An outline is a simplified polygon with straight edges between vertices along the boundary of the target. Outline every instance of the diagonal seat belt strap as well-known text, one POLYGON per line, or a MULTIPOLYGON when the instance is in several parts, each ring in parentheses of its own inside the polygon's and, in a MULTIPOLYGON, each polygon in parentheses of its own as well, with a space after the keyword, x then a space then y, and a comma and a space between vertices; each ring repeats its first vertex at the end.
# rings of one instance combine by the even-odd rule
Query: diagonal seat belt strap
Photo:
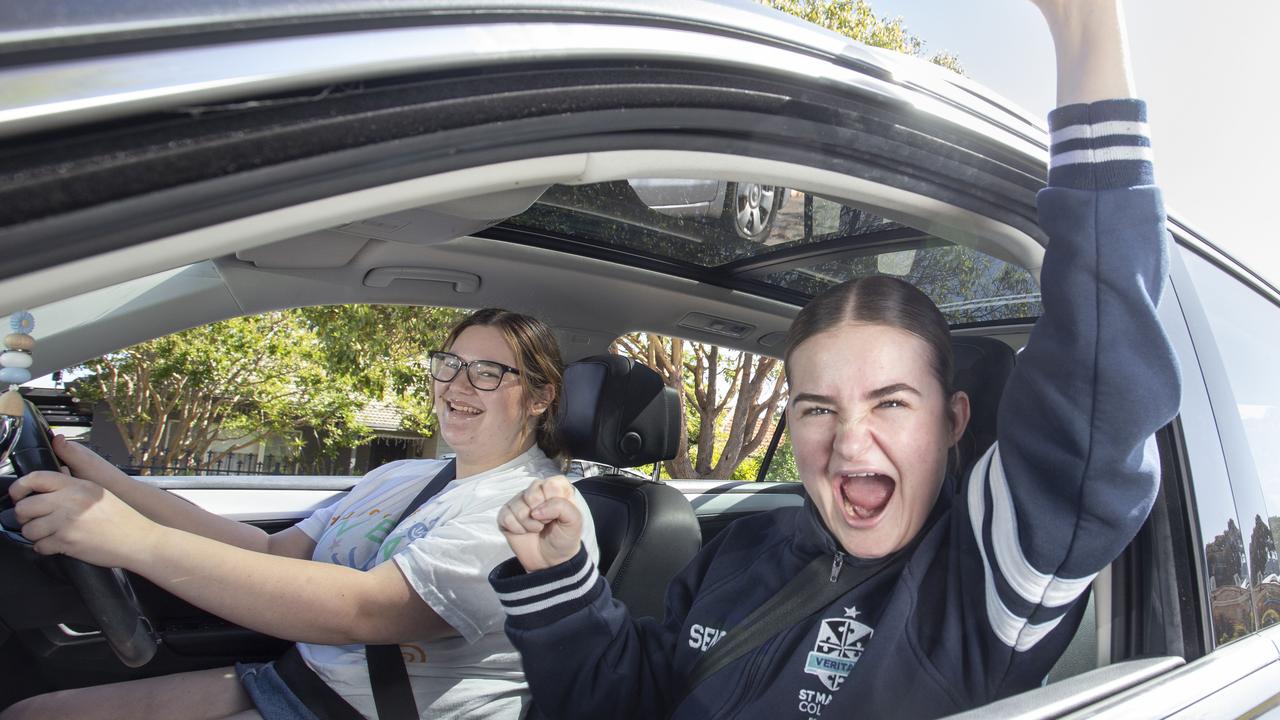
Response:
MULTIPOLYGON (((399 644, 383 644, 379 645, 366 645, 366 656, 372 692, 379 720, 415 720, 420 717, 399 644)), ((435 477, 430 480, 401 513, 395 524, 397 526, 449 484, 456 477, 456 460, 451 460, 435 477)))
POLYGON ((833 564, 831 556, 822 555, 806 566, 773 596, 729 632, 695 663, 681 701, 686 697, 703 681, 735 660, 747 654, 781 632, 801 622, 889 567, 900 563, 902 558, 871 564, 846 567, 836 580, 831 580, 833 564))

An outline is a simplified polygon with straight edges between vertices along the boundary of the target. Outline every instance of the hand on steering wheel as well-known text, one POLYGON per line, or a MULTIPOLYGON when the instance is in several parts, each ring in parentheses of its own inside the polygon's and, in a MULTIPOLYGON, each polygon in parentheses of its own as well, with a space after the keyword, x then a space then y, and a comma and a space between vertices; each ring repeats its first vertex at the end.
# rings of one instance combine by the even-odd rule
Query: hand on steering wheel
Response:
MULTIPOLYGON (((109 563, 116 559, 106 546, 119 547, 119 543, 109 542, 96 549, 93 534, 137 513, 105 490, 92 483, 58 472, 62 467, 51 446, 51 433, 41 413, 25 399, 25 412, 19 434, 12 447, 9 460, 21 477, 0 502, 8 501, 11 496, 21 504, 3 513, 25 523, 22 530, 25 537, 36 540, 35 549, 43 554, 71 552, 95 561, 109 563), (47 499, 41 493, 52 493, 47 499)), ((116 568, 102 567, 63 555, 56 559, 82 599, 109 644, 124 664, 135 668, 146 663, 155 655, 159 639, 142 610, 124 572, 116 568)), ((127 532, 135 523, 126 522, 109 532, 127 532)))

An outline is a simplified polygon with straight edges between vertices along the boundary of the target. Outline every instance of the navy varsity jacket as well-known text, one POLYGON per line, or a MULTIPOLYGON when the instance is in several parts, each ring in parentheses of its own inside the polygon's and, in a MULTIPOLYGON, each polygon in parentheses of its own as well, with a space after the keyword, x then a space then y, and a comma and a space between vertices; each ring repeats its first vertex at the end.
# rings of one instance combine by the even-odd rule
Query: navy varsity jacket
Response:
POLYGON ((731 663, 686 694, 686 683, 696 660, 817 556, 831 557, 834 573, 864 561, 844 555, 810 503, 740 520, 705 547, 668 587, 665 621, 631 618, 583 552, 563 565, 526 574, 514 558, 495 569, 490 579, 508 614, 506 632, 521 653, 534 701, 550 718, 768 718, 933 717, 959 711, 1037 686, 1069 643, 1086 605, 1080 601, 1096 574, 1122 552, 1146 518, 1158 489, 1159 468, 1153 433, 1175 416, 1180 397, 1177 362, 1155 315, 1168 267, 1161 195, 1151 184, 1152 170, 1144 107, 1138 100, 1116 100, 1058 108, 1050 117, 1052 140, 1049 186, 1037 197, 1041 224, 1050 239, 1041 276, 1043 311, 1008 383, 998 414, 998 438, 953 495, 944 491, 928 523, 893 572, 882 572, 822 610, 731 663))

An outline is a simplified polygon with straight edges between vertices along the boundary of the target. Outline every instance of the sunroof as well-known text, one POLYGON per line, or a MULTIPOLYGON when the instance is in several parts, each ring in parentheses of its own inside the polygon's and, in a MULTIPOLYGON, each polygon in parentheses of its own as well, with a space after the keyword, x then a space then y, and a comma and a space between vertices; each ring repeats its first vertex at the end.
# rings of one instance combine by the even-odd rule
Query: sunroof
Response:
POLYGON ((682 267, 703 279, 720 275, 728 285, 745 279, 795 299, 809 297, 838 282, 875 273, 899 276, 927 292, 952 324, 1037 317, 1041 309, 1037 283, 1027 271, 965 246, 958 245, 844 203, 800 190, 747 182, 665 178, 647 178, 570 186, 554 185, 529 210, 506 221, 504 227, 590 245, 625 256, 649 258, 682 267))

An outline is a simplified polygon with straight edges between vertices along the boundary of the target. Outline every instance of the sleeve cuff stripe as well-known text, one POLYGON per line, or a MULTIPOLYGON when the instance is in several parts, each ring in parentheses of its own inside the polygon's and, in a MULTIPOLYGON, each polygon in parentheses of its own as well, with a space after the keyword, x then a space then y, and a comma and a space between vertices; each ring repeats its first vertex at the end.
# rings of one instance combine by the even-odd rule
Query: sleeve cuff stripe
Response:
POLYGON ((507 592, 496 592, 503 605, 517 604, 521 601, 548 594, 566 587, 577 587, 585 577, 595 572, 594 565, 588 561, 583 563, 581 568, 568 577, 526 588, 507 592))
POLYGON ((1086 125, 1114 121, 1145 122, 1147 117, 1146 106, 1143 101, 1131 98, 1105 100, 1084 104, 1076 104, 1059 107, 1049 113, 1049 126, 1052 131, 1074 125, 1086 125))
POLYGON ((1115 161, 1135 161, 1153 163, 1153 153, 1151 148, 1138 146, 1121 146, 1119 147, 1097 148, 1085 150, 1076 150, 1064 152, 1051 156, 1049 167, 1053 168, 1076 164, 1096 164, 1115 161))
POLYGON ((1055 144, 1066 141, 1084 138, 1097 138, 1115 135, 1125 135, 1146 137, 1150 135, 1147 122, 1127 121, 1105 121, 1091 124, 1074 124, 1055 130, 1051 132, 1051 143, 1055 144))
POLYGON ((1096 138, 1084 138, 1053 143, 1050 147, 1050 155, 1056 155, 1068 151, 1111 148, 1112 147, 1150 147, 1152 143, 1148 137, 1133 135, 1112 135, 1096 138))
POLYGON ((598 583, 602 581, 593 565, 588 565, 589 574, 581 584, 572 587, 544 599, 522 604, 511 604, 503 599, 502 603, 508 615, 515 616, 527 615, 543 611, 555 606, 567 604, 577 600, 593 590, 598 583))

